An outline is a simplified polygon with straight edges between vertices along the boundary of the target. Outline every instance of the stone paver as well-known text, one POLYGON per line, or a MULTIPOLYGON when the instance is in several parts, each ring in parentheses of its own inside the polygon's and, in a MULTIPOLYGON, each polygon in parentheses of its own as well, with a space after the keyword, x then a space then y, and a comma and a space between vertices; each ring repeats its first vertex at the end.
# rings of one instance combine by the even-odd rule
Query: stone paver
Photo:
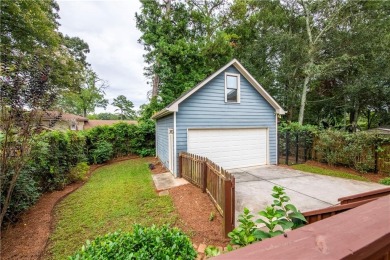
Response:
POLYGON ((176 178, 169 172, 165 172, 167 173, 153 174, 152 173, 152 177, 155 184, 157 190, 160 191, 169 189, 175 187, 187 184, 189 183, 184 179, 182 178, 176 178))

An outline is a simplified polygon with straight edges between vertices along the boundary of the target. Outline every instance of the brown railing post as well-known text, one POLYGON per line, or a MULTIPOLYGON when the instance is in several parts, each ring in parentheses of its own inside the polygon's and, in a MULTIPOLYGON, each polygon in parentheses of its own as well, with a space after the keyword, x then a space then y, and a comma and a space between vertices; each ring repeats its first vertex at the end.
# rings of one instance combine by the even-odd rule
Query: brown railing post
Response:
POLYGON ((204 160, 202 164, 203 168, 202 175, 203 180, 202 187, 202 192, 204 193, 206 192, 207 184, 207 168, 208 168, 206 160, 205 162, 204 160))
POLYGON ((225 237, 228 237, 228 233, 232 231, 234 229, 234 225, 233 221, 234 217, 234 212, 232 212, 232 197, 233 199, 232 192, 232 180, 226 180, 225 178, 224 182, 225 190, 225 197, 223 213, 223 221, 224 219, 223 226, 224 224, 223 229, 225 237))

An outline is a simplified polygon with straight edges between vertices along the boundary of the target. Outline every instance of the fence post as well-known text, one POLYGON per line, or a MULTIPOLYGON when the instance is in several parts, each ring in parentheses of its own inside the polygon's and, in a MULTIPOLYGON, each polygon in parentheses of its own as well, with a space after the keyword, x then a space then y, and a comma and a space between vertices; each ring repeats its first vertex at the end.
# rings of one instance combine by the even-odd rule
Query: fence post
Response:
POLYGON ((207 184, 207 167, 208 169, 207 162, 205 161, 203 161, 202 166, 203 164, 203 169, 202 173, 203 177, 202 175, 203 180, 202 187, 202 192, 204 193, 206 192, 207 184))
POLYGON ((285 164, 288 165, 289 165, 289 157, 288 159, 289 155, 289 131, 286 131, 286 148, 285 155, 286 153, 285 164))
POLYGON ((302 133, 305 135, 303 135, 304 137, 304 162, 308 161, 307 160, 307 139, 308 135, 306 131, 302 133))
POLYGON ((298 157, 299 149, 299 134, 297 131, 295 141, 295 162, 297 165, 298 161, 298 159, 299 155, 298 157))
POLYGON ((225 190, 225 197, 223 213, 223 225, 224 225, 223 229, 225 237, 228 237, 228 233, 232 231, 234 229, 234 225, 233 221, 234 217, 233 218, 234 212, 232 212, 232 197, 233 199, 232 192, 232 180, 226 180, 225 178, 224 182, 225 190))
POLYGON ((376 142, 375 141, 374 150, 375 164, 374 168, 374 172, 375 174, 378 173, 378 146, 376 142))
POLYGON ((182 155, 183 154, 179 153, 178 168, 178 177, 181 178, 182 176, 182 155))

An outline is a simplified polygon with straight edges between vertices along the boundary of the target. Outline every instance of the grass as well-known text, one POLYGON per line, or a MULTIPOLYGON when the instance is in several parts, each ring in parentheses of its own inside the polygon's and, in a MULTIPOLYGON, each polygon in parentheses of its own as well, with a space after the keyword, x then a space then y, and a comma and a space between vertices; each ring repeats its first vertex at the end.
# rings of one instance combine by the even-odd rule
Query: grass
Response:
POLYGON ((320 167, 303 164, 300 164, 292 166, 292 168, 306 172, 312 173, 329 176, 342 178, 369 182, 370 180, 367 178, 360 176, 348 173, 342 171, 326 169, 320 167))
POLYGON ((57 221, 54 231, 50 237, 49 248, 49 257, 53 259, 66 259, 67 256, 71 255, 82 246, 87 239, 91 240, 98 236, 117 230, 130 231, 134 223, 145 225, 172 223, 176 220, 173 203, 169 196, 159 197, 154 190, 153 182, 145 159, 135 159, 117 163, 97 169, 87 183, 77 191, 71 194, 58 205, 55 212, 57 221))

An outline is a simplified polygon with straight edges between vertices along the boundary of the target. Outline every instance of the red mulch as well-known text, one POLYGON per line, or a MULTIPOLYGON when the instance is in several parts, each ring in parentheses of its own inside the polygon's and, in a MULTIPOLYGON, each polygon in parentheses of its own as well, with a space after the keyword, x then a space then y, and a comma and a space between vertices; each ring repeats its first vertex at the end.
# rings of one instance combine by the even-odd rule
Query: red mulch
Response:
POLYGON ((20 220, 15 224, 10 225, 6 228, 4 230, 1 235, 2 248, 1 253, 1 259, 39 259, 43 252, 49 236, 51 232, 51 224, 53 216, 53 210, 56 204, 69 194, 83 185, 82 181, 67 186, 62 191, 56 191, 42 195, 38 202, 21 216, 20 220))
POLYGON ((198 245, 202 243, 207 245, 222 246, 226 246, 229 240, 224 237, 222 233, 222 218, 206 193, 202 193, 201 189, 198 188, 191 184, 188 184, 170 189, 169 192, 173 200, 177 212, 179 216, 179 221, 175 224, 190 236, 193 242, 198 245), (210 222, 209 218, 212 211, 214 215, 214 219, 210 222))
MULTIPOLYGON (((315 166, 326 169, 342 171, 351 174, 367 178, 368 179, 372 182, 378 183, 379 180, 384 178, 389 177, 389 175, 384 173, 374 173, 370 172, 366 173, 361 173, 355 170, 348 167, 342 166, 333 166, 315 161, 308 161, 304 164, 315 166)), ((278 165, 281 166, 283 165, 278 165)))

